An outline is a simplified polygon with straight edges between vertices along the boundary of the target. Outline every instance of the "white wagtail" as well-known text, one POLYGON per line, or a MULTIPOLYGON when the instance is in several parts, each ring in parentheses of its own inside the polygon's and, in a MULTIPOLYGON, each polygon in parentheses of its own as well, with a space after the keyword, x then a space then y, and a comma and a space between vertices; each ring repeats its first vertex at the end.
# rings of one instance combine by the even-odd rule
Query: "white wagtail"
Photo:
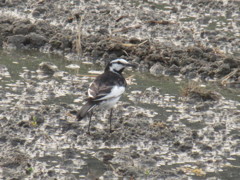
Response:
POLYGON ((90 126, 92 114, 92 110, 97 106, 105 110, 106 109, 110 109, 111 107, 109 119, 110 127, 110 132, 112 132, 111 125, 112 114, 113 110, 113 106, 117 103, 121 96, 124 92, 127 84, 125 79, 122 74, 123 71, 125 67, 130 66, 134 67, 135 65, 131 64, 127 61, 124 59, 117 59, 109 62, 106 67, 103 74, 97 76, 95 80, 91 83, 88 90, 88 94, 87 103, 83 105, 79 112, 77 114, 77 118, 79 121, 83 119, 88 113, 89 117, 88 133, 90 133, 90 126))

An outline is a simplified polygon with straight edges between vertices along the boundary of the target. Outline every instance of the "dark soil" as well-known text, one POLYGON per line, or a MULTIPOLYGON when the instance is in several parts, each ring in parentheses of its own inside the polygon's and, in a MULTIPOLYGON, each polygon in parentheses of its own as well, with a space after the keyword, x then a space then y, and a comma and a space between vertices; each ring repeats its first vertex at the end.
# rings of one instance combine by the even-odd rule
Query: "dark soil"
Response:
POLYGON ((182 75, 188 78, 200 78, 203 80, 216 79, 221 79, 222 85, 232 85, 238 87, 240 72, 234 70, 239 69, 240 63, 240 58, 231 54, 239 52, 240 44, 237 34, 239 29, 239 15, 238 10, 239 2, 235 1, 226 3, 219 1, 215 2, 207 1, 197 1, 190 3, 187 1, 174 1, 169 4, 160 3, 156 4, 150 1, 137 2, 133 1, 112 1, 100 2, 96 1, 76 2, 67 2, 59 0, 57 1, 3 1, 1 4, 0 31, 1 35, 0 42, 0 46, 7 48, 36 49, 46 52, 52 52, 65 54, 76 53, 84 57, 90 57, 94 59, 107 60, 122 57, 140 63, 139 70, 144 71, 149 71, 155 75, 163 74, 170 75, 182 75), (17 12, 12 12, 17 9, 17 12))

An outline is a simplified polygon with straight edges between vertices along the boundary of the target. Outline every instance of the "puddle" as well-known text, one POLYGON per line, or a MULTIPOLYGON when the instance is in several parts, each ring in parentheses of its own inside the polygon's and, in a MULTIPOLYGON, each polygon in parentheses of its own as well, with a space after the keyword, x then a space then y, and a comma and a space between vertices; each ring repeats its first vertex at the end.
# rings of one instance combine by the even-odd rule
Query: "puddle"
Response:
POLYGON ((240 118, 240 98, 238 89, 221 89, 214 85, 207 85, 211 89, 215 89, 223 96, 217 101, 189 101, 181 96, 181 90, 186 83, 171 77, 157 77, 147 74, 141 74, 136 71, 126 71, 125 77, 132 77, 126 93, 125 93, 114 112, 114 118, 113 125, 116 130, 112 134, 108 133, 108 112, 99 112, 94 114, 90 137, 86 133, 88 123, 87 119, 77 122, 71 112, 79 109, 85 97, 85 93, 89 84, 102 68, 94 64, 90 61, 85 63, 71 62, 59 56, 26 51, 4 51, 0 50, 0 130, 1 164, 0 178, 14 177, 28 179, 39 178, 76 179, 96 178, 105 179, 128 179, 132 177, 137 177, 141 179, 181 179, 185 178, 194 179, 206 179, 210 178, 229 179, 237 179, 240 175, 238 171, 240 164, 239 130, 240 118), (42 62, 52 62, 51 68, 47 70, 42 62), (52 72, 46 75, 45 71, 52 72))

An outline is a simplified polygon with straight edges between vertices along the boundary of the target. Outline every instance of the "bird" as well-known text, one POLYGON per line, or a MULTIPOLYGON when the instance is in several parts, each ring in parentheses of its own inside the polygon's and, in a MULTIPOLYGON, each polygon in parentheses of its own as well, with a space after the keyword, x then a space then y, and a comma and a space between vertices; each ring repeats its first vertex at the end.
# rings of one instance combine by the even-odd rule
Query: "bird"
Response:
POLYGON ((125 79, 122 74, 123 70, 127 67, 135 67, 135 65, 128 62, 127 60, 119 58, 111 61, 107 64, 103 73, 96 77, 94 81, 90 84, 87 93, 88 93, 88 97, 86 100, 86 102, 82 107, 77 113, 77 120, 79 121, 86 117, 89 114, 88 134, 90 134, 90 128, 91 120, 94 108, 99 107, 102 109, 106 110, 110 109, 109 124, 110 122, 110 133, 113 132, 112 129, 111 120, 112 122, 113 107, 119 100, 121 96, 125 91, 127 84, 125 79))

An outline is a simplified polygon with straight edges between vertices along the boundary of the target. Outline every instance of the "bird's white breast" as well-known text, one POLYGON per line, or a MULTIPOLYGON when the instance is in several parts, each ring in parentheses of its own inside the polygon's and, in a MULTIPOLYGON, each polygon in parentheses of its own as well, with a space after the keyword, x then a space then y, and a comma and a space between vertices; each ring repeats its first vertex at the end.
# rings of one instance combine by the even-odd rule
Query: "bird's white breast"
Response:
POLYGON ((105 100, 113 98, 120 97, 125 91, 125 87, 121 86, 114 86, 109 94, 105 94, 107 95, 97 100, 105 100))

